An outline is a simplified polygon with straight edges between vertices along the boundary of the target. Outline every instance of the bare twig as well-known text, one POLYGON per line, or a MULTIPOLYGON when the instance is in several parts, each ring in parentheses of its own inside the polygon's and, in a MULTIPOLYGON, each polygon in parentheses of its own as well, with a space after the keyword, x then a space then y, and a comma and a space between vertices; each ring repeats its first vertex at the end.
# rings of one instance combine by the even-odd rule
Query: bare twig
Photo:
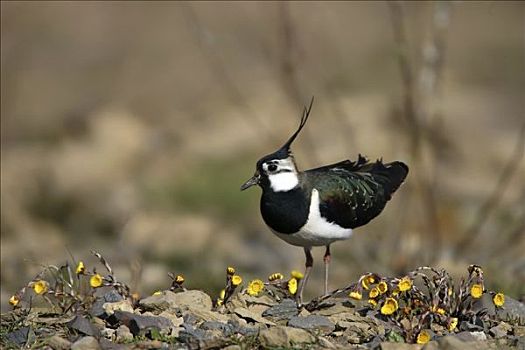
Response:
POLYGON ((413 158, 419 159, 421 150, 421 139, 420 124, 416 114, 416 110, 414 98, 414 81, 412 65, 409 58, 408 51, 408 43, 405 33, 404 22, 404 15, 403 8, 400 2, 396 1, 388 2, 390 11, 395 40, 397 45, 398 52, 398 61, 403 87, 403 102, 405 117, 407 120, 407 124, 411 131, 409 135, 411 144, 411 150, 413 158))
MULTIPOLYGON (((189 26, 196 38, 199 46, 203 52, 203 57, 208 61, 208 65, 216 78, 216 80, 221 82, 225 86, 225 90, 228 94, 228 96, 233 104, 238 106, 245 110, 247 114, 251 116, 255 125, 250 123, 251 126, 258 130, 263 130, 263 136, 267 137, 270 141, 277 141, 271 130, 266 124, 262 122, 263 117, 256 111, 251 108, 227 71, 218 52, 220 52, 215 46, 212 40, 209 39, 209 33, 204 27, 191 3, 181 3, 181 4, 187 15, 185 17, 188 21, 189 26)), ((246 118, 242 118, 245 122, 250 120, 246 118)))
POLYGON ((439 225, 437 203, 435 197, 435 185, 430 180, 431 176, 427 172, 428 166, 424 166, 423 148, 424 144, 423 139, 424 124, 419 114, 415 98, 416 94, 416 90, 414 80, 414 68, 409 58, 408 49, 408 42, 406 36, 406 30, 404 26, 404 10, 402 5, 399 1, 388 2, 390 11, 394 35, 398 50, 398 60, 403 88, 403 110, 407 126, 411 153, 414 163, 413 167, 416 168, 414 180, 421 195, 426 219, 426 231, 427 239, 432 241, 434 249, 429 254, 430 262, 436 258, 440 252, 441 248, 441 231, 439 225))
POLYGON ((462 252, 468 250, 477 239, 481 233, 481 229, 490 217, 493 212, 498 208, 504 193, 508 185, 519 167, 525 152, 525 122, 519 132, 515 148, 503 169, 493 190, 480 207, 473 222, 463 235, 462 238, 456 246, 456 252, 462 252))
MULTIPOLYGON (((285 1, 278 4, 280 17, 282 25, 282 46, 280 60, 280 79, 285 91, 294 105, 299 105, 303 104, 303 95, 298 77, 298 62, 295 58, 297 54, 298 39, 295 30, 291 16, 290 9, 290 3, 285 1)), ((304 141, 307 148, 306 154, 309 159, 316 162, 320 159, 312 141, 311 133, 308 128, 304 133, 304 141)))

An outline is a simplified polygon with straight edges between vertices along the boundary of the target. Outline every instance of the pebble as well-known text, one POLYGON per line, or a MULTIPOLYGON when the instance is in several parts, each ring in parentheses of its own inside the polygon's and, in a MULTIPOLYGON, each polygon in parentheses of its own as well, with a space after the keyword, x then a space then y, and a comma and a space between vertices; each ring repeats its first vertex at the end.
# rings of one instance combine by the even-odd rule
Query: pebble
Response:
POLYGON ((294 316, 298 315, 299 312, 295 301, 291 299, 285 299, 279 304, 271 307, 264 311, 262 315, 264 317, 273 317, 277 319, 289 319, 294 316))
POLYGON ((134 337, 129 328, 125 325, 121 325, 117 328, 116 333, 116 341, 120 343, 124 342, 128 342, 132 341, 134 337))
POLYGON ((271 347, 288 347, 293 345, 297 346, 298 345, 310 344, 315 342, 315 337, 307 331, 302 329, 284 326, 275 326, 261 331, 259 334, 259 340, 262 346, 266 348, 271 347))
POLYGON ((139 303, 143 309, 151 311, 162 311, 170 309, 201 309, 211 311, 212 307, 212 301, 210 296, 203 292, 198 290, 190 290, 187 291, 176 293, 169 291, 164 291, 157 295, 153 295, 142 299, 139 303))
POLYGON ((101 350, 100 346, 98 342, 94 337, 90 336, 86 336, 79 339, 71 345, 71 350, 101 350))
POLYGON ((70 349, 72 344, 69 340, 63 338, 58 335, 55 334, 47 340, 47 344, 52 348, 55 350, 63 350, 70 349))
POLYGON ((93 324, 89 319, 83 316, 77 315, 73 320, 67 323, 68 328, 69 328, 84 335, 91 336, 98 336, 100 335, 100 331, 93 324))
POLYGON ((134 335, 145 335, 149 330, 154 329, 158 330, 161 333, 168 334, 174 326, 170 320, 166 318, 158 316, 148 316, 131 313, 124 311, 115 311, 114 315, 121 323, 126 325, 134 335))
POLYGON ((310 330, 320 329, 322 332, 326 334, 330 333, 335 330, 335 324, 326 317, 319 315, 310 315, 305 317, 297 316, 291 317, 288 322, 288 326, 310 330))

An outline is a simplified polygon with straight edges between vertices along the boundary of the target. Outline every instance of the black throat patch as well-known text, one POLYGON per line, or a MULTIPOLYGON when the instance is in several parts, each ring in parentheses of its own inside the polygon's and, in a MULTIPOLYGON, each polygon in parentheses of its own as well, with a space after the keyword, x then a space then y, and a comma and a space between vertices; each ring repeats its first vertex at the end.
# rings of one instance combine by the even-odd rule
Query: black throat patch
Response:
POLYGON ((260 207, 263 218, 266 224, 275 231, 284 234, 292 234, 298 232, 301 227, 306 223, 309 214, 310 194, 305 194, 302 188, 298 186, 297 188, 286 192, 274 192, 270 190, 265 190, 261 196, 260 207))

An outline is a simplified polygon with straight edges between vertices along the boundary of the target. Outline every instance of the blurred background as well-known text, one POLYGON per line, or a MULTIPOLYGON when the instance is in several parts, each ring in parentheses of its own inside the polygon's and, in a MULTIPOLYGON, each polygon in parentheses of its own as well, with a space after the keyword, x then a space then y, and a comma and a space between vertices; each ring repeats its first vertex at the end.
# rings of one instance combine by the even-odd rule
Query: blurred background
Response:
MULTIPOLYGON (((519 298, 525 294, 525 171, 524 163, 525 83, 525 3, 516 2, 293 2, 1 2, 1 310, 6 310, 8 297, 35 276, 45 264, 62 264, 73 257, 91 268, 98 263, 89 250, 100 251, 116 271, 116 276, 144 295, 170 285, 169 272, 185 274, 188 288, 201 288, 215 296, 223 286, 225 266, 233 265, 245 279, 304 268, 304 252, 277 239, 263 224, 258 207, 260 189, 239 192, 240 185, 253 174, 256 160, 280 147, 297 125, 303 105, 316 96, 310 123, 294 145, 296 160, 305 169, 365 154, 371 159, 404 160, 411 168, 408 179, 377 219, 356 231, 349 241, 334 243, 330 287, 342 287, 368 271, 397 276, 424 264, 448 269, 456 278, 465 274, 468 263, 483 265, 489 287, 519 298)), ((322 248, 314 249, 314 282, 308 285, 309 296, 322 293, 322 248)))

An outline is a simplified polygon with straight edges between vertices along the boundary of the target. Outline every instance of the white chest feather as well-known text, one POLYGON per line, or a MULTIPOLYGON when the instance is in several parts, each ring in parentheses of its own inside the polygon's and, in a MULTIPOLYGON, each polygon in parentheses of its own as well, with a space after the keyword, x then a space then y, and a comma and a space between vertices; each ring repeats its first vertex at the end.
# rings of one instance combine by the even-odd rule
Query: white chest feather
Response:
POLYGON ((269 179, 271 187, 274 192, 284 192, 289 191, 296 187, 300 183, 296 172, 282 172, 281 173, 273 174, 269 175, 269 179))
POLYGON ((319 192, 314 188, 311 195, 311 199, 308 219, 306 223, 297 233, 291 234, 282 234, 275 232, 274 233, 287 242, 294 245, 301 246, 321 246, 329 244, 335 241, 348 239, 352 233, 352 229, 346 229, 334 223, 329 222, 321 216, 319 205, 319 192))

